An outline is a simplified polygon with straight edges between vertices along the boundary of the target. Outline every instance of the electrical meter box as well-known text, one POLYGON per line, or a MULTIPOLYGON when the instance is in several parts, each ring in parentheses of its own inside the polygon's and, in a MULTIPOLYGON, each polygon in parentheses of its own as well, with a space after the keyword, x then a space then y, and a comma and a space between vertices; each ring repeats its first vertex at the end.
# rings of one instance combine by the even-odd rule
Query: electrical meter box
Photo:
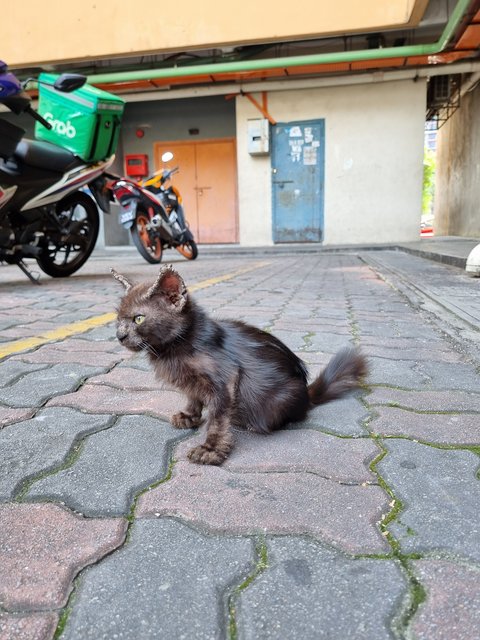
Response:
POLYGON ((69 150, 87 162, 94 162, 105 159, 114 153, 117 145, 125 102, 119 97, 87 84, 80 88, 68 93, 58 91, 52 86, 58 76, 50 74, 42 73, 38 79, 46 84, 39 83, 39 97, 38 112, 51 124, 51 129, 46 129, 41 123, 36 123, 35 134, 37 139, 47 141, 69 150))
POLYGON ((267 119, 263 118, 259 118, 257 119, 248 119, 247 124, 248 150, 249 154, 254 156, 269 155, 269 123, 267 119))

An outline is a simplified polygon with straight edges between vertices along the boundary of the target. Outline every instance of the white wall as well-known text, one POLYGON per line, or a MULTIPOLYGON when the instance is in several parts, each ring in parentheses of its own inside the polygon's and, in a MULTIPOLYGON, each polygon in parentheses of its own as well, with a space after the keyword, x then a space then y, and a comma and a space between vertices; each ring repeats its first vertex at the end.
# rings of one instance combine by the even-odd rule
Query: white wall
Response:
POLYGON ((272 235, 272 204, 271 181, 271 167, 270 156, 249 156, 247 149, 247 119, 261 117, 258 111, 248 107, 251 103, 244 97, 239 97, 236 104, 237 132, 238 199, 239 213, 239 240, 241 245, 250 246, 263 246, 273 244, 272 235))
MULTIPOLYGON (((384 243, 416 240, 419 236, 421 205, 425 103, 425 80, 407 80, 361 85, 272 92, 268 93, 268 110, 278 123, 296 120, 325 119, 325 192, 324 213, 325 229, 324 244, 384 243)), ((240 242, 246 245, 272 245, 271 157, 251 157, 247 151, 246 120, 261 115, 245 97, 239 96, 237 100, 237 136, 240 242)))

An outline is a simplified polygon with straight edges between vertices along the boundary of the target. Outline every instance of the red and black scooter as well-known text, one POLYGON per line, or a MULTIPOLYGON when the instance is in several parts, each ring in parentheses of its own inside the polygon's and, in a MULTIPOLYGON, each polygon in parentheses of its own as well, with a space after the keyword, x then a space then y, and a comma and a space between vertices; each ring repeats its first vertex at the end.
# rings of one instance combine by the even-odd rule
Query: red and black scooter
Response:
MULTIPOLYGON (((173 248, 186 258, 193 261, 198 255, 197 245, 185 219, 181 195, 177 188, 172 185, 166 186, 167 181, 180 169, 176 167, 171 169, 162 169, 151 176, 142 181, 138 182, 125 178, 110 176, 108 187, 113 194, 114 200, 122 207, 119 217, 119 223, 130 231, 135 245, 142 257, 148 262, 153 264, 161 262, 164 248, 173 248)), ((163 163, 173 159, 173 154, 169 152, 162 156, 163 163)))

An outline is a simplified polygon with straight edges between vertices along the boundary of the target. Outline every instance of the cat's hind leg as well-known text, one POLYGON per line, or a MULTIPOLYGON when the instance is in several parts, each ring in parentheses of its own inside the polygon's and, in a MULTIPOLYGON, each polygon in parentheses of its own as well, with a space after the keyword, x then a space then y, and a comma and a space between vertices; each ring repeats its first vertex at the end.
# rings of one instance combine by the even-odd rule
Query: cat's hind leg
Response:
POLYGON ((185 429, 198 428, 203 422, 202 416, 203 404, 200 400, 195 398, 193 399, 189 399, 187 406, 184 412, 183 411, 173 415, 171 419, 171 422, 174 427, 180 429, 185 429))

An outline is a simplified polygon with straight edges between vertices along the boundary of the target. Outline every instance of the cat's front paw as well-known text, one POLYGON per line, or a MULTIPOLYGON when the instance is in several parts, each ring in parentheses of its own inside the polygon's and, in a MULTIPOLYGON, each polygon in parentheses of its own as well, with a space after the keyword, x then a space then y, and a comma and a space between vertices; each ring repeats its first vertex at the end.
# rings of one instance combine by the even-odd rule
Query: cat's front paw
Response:
POLYGON ((229 450, 223 450, 211 449, 204 445, 199 445, 190 450, 187 455, 190 460, 195 463, 202 464, 219 465, 223 463, 228 456, 229 450))
POLYGON ((202 419, 200 415, 193 415, 187 414, 183 412, 178 413, 173 415, 171 419, 171 424, 176 428, 181 429, 185 429, 198 428, 202 423, 202 419))

